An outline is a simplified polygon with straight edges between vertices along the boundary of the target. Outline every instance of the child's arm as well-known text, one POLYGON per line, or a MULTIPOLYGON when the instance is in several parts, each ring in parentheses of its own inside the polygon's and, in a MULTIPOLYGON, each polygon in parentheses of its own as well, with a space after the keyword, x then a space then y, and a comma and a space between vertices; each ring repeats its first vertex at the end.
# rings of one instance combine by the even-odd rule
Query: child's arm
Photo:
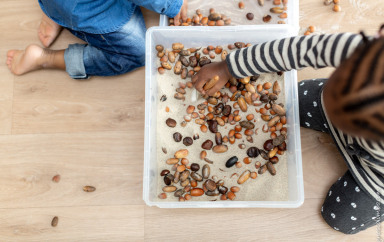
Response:
POLYGON ((149 10, 156 12, 160 14, 163 14, 171 18, 175 18, 175 23, 179 22, 180 16, 185 22, 187 18, 187 0, 128 0, 131 2, 139 6, 141 6, 149 10))
POLYGON ((246 48, 240 49, 228 55, 226 61, 210 64, 203 67, 198 74, 193 77, 193 81, 197 90, 204 93, 202 88, 206 82, 218 72, 219 78, 218 84, 205 93, 212 95, 223 87, 229 78, 232 76, 236 78, 242 78, 259 74, 264 73, 287 71, 294 69, 301 69, 305 67, 321 68, 329 66, 337 67, 341 61, 348 57, 359 44, 363 38, 360 35, 345 33, 343 34, 301 36, 272 41, 246 48))

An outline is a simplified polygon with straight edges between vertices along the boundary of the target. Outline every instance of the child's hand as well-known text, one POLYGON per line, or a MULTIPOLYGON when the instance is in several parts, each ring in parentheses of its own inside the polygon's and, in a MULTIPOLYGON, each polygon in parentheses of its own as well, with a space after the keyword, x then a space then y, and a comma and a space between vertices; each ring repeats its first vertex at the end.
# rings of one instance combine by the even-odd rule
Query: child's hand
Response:
POLYGON ((183 3, 182 7, 181 7, 180 11, 174 18, 174 22, 175 26, 179 26, 180 24, 180 16, 184 23, 185 21, 186 23, 187 18, 187 14, 188 4, 187 0, 184 0, 183 3))
POLYGON ((227 65, 228 64, 224 61, 220 62, 216 62, 203 66, 199 72, 197 74, 192 77, 192 81, 196 89, 203 94, 207 94, 211 96, 222 88, 232 76, 229 72, 227 65), (220 77, 219 78, 219 79, 213 87, 207 90, 204 90, 204 85, 213 78, 216 76, 220 77))

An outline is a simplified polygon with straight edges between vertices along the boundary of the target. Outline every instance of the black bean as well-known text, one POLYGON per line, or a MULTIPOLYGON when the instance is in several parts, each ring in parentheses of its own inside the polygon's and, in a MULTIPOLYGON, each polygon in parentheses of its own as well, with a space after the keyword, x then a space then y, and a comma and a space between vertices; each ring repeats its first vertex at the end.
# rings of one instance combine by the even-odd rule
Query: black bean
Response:
POLYGON ((225 165, 228 169, 229 168, 233 166, 237 163, 238 159, 238 157, 236 156, 234 156, 229 159, 228 160, 225 165))

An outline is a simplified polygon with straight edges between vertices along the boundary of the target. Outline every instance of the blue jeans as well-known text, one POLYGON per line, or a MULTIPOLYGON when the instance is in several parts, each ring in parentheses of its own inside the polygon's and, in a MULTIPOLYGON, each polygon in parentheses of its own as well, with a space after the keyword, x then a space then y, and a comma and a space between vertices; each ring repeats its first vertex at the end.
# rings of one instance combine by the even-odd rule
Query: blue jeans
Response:
POLYGON ((146 28, 143 16, 139 7, 137 7, 133 15, 129 21, 117 31, 105 34, 93 34, 67 29, 73 34, 88 43, 86 44, 71 44, 65 51, 64 56, 67 72, 73 79, 84 79, 90 76, 110 76, 122 74, 133 70, 139 67, 144 66, 145 62, 145 36, 146 28))

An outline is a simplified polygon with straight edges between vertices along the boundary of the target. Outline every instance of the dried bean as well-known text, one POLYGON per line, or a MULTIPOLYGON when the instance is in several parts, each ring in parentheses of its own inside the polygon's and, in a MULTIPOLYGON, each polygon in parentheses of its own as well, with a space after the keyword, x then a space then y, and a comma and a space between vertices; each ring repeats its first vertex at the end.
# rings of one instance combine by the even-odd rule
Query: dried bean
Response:
POLYGON ((228 146, 226 145, 217 145, 213 147, 212 151, 215 153, 223 153, 227 151, 228 150, 228 146))
POLYGON ((228 188, 224 186, 218 186, 218 189, 219 193, 224 194, 226 194, 228 190, 228 188))
POLYGON ((167 193, 172 192, 176 191, 177 187, 176 189, 176 186, 173 186, 172 185, 168 186, 163 187, 163 189, 161 189, 165 192, 169 192, 167 193))
POLYGON ((174 138, 175 142, 180 142, 182 140, 182 136, 179 132, 175 132, 173 135, 173 140, 174 138))
POLYGON ((237 156, 234 156, 229 159, 228 160, 225 165, 228 169, 229 168, 235 165, 238 160, 237 156))
POLYGON ((183 143, 185 146, 189 146, 193 144, 193 139, 190 137, 186 137, 183 139, 183 143))
POLYGON ((215 140, 217 145, 221 145, 222 143, 222 136, 220 132, 216 132, 218 133, 215 133, 215 140))
POLYGON ((250 147, 247 151, 247 155, 252 158, 256 158, 259 154, 260 153, 258 148, 254 147, 250 147))
POLYGON ((205 164, 202 169, 202 174, 204 179, 208 179, 210 175, 210 166, 207 164, 205 164))
POLYGON ((214 133, 218 132, 217 124, 218 124, 216 120, 209 120, 207 121, 209 129, 212 133, 214 133))
POLYGON ((202 196, 204 194, 204 190, 200 188, 193 188, 190 193, 191 196, 202 196))
POLYGON ((165 169, 161 171, 160 175, 163 176, 164 176, 170 173, 170 171, 166 169, 165 169))
POLYGON ((175 120, 171 118, 168 118, 166 121, 167 126, 172 128, 176 126, 176 124, 177 124, 175 120))
POLYGON ((208 150, 212 150, 211 149, 213 145, 213 142, 210 140, 206 140, 202 145, 201 147, 204 149, 208 150))
POLYGON ((267 140, 266 140, 263 146, 266 151, 269 151, 274 148, 273 140, 271 139, 267 140))
POLYGON ((272 176, 276 175, 276 170, 274 166, 271 162, 267 162, 266 164, 267 168, 271 175, 274 175, 272 176))
POLYGON ((243 172, 240 176, 237 182, 238 184, 242 184, 249 179, 250 175, 250 171, 248 170, 247 170, 243 172))
POLYGON ((192 172, 190 176, 195 180, 198 181, 202 181, 203 179, 203 177, 199 174, 195 172, 192 172))
POLYGON ((192 163, 191 166, 191 168, 190 169, 195 172, 199 170, 200 169, 200 165, 196 163, 192 163))
POLYGON ((178 151, 177 151, 174 156, 176 158, 180 158, 178 159, 185 158, 187 157, 189 152, 188 151, 187 149, 182 149, 178 151))

